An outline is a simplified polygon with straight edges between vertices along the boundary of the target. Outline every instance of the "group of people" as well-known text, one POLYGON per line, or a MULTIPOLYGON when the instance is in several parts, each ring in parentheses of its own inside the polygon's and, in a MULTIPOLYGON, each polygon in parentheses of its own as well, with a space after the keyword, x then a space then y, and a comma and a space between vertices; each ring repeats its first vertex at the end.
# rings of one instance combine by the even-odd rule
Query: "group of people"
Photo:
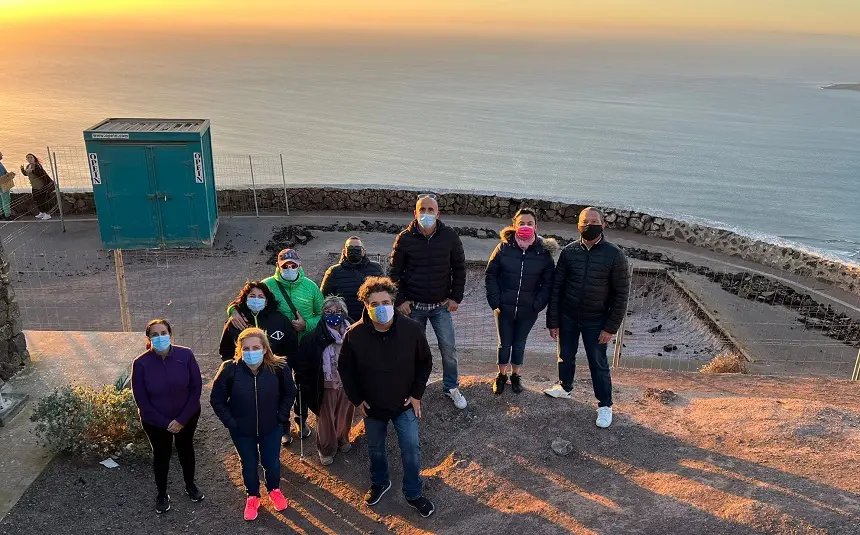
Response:
MULTIPOLYGON (((440 220, 438 203, 434 194, 419 194, 412 223, 397 236, 392 250, 387 278, 380 264, 370 261, 359 236, 347 239, 339 263, 327 269, 320 287, 305 275, 299 253, 291 248, 279 252, 274 276, 247 283, 229 305, 220 347, 222 363, 212 386, 209 404, 230 435, 241 462, 247 496, 243 518, 256 519, 261 499, 258 466, 262 464, 268 496, 277 511, 289 507, 280 489, 280 449, 298 437, 309 438, 308 412, 316 415, 316 448, 322 466, 332 465, 337 454, 351 451, 350 433, 356 411, 363 420, 370 462, 370 487, 363 499, 373 507, 390 488, 386 443, 388 424, 394 424, 403 464, 402 490, 407 502, 426 518, 434 512, 434 504, 423 495, 418 425, 423 413, 421 402, 432 370, 432 354, 425 334, 428 321, 434 329, 442 359, 442 390, 458 410, 468 404, 460 389, 453 317, 465 296, 466 262, 463 245, 456 231, 440 220)), ((596 425, 604 429, 612 423, 612 388, 606 347, 625 316, 629 289, 628 263, 621 249, 605 239, 603 215, 595 208, 584 209, 578 220, 579 239, 558 252, 558 243, 537 233, 537 212, 525 207, 518 211, 491 256, 485 271, 486 299, 494 314, 498 332, 498 372, 492 383, 493 393, 502 395, 508 382, 515 394, 524 390, 521 374, 528 336, 545 308, 547 329, 558 345, 558 384, 543 392, 554 398, 571 398, 575 371, 575 354, 582 339, 598 404, 596 425)), ((170 510, 166 471, 175 441, 189 499, 197 502, 205 497, 195 484, 192 436, 200 414, 201 379, 198 365, 190 349, 173 345, 171 326, 160 318, 147 325, 147 351, 133 362, 132 385, 144 428, 151 443, 157 491, 156 512, 170 510)))
MULTIPOLYGON (((32 154, 26 154, 27 164, 20 167, 20 172, 30 180, 33 196, 39 211, 35 218, 45 220, 51 219, 51 212, 56 203, 55 196, 55 183, 45 170, 39 158, 32 154)), ((11 191, 14 186, 15 173, 7 170, 3 163, 3 155, 0 151, 0 221, 12 219, 11 204, 11 191)))

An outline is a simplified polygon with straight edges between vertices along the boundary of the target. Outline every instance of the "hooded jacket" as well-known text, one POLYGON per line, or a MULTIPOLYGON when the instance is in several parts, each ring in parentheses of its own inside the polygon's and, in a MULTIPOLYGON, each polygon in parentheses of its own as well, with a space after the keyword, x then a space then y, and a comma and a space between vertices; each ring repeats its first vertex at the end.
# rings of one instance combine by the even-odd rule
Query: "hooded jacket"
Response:
MULTIPOLYGON (((263 280, 274 296, 278 311, 291 321, 296 319, 284 296, 284 292, 289 295, 296 309, 306 323, 305 331, 298 333, 299 342, 305 334, 314 330, 322 315, 323 296, 316 284, 304 274, 303 268, 299 268, 297 280, 290 282, 282 278, 280 269, 276 267, 275 274, 263 280)), ((228 316, 233 313, 235 306, 231 304, 227 310, 228 316)), ((246 316, 247 321, 253 319, 246 316)))
POLYGON ((507 227, 501 231, 501 241, 491 255, 485 273, 486 294, 488 303, 493 310, 498 309, 503 316, 513 318, 524 318, 535 317, 548 305, 552 285, 554 266, 552 256, 558 249, 558 244, 554 239, 537 237, 532 245, 524 250, 516 243, 514 227, 507 227))
POLYGON ((323 277, 320 290, 323 296, 337 295, 343 298, 347 305, 349 317, 354 321, 362 317, 364 306, 357 298, 357 292, 367 277, 383 276, 383 270, 380 264, 370 261, 365 255, 360 263, 352 263, 343 255, 338 263, 328 268, 323 277))
MULTIPOLYGON (((246 303, 242 303, 237 307, 240 313, 248 320, 250 325, 262 329, 267 335, 273 352, 277 355, 286 357, 289 364, 298 352, 298 335, 289 319, 278 310, 278 304, 274 301, 269 301, 259 313, 255 314, 248 308, 246 303)), ((228 318, 225 324, 220 344, 219 353, 223 361, 234 359, 236 343, 241 330, 232 325, 232 321, 228 318)))
POLYGON ((366 310, 361 320, 353 325, 345 335, 339 358, 338 369, 346 396, 356 407, 365 401, 371 407, 367 411, 369 417, 382 420, 395 419, 408 408, 403 404, 409 396, 421 400, 432 369, 432 356, 423 330, 417 322, 397 313, 389 330, 385 332, 377 331, 366 310))
POLYGON ((462 243, 454 229, 437 220, 435 233, 428 237, 422 231, 416 219, 398 235, 394 243, 391 258, 389 276, 398 286, 398 294, 395 301, 395 307, 407 301, 432 304, 444 302, 449 299, 458 303, 462 302, 465 290, 466 276, 465 254, 462 243))
POLYGON ((223 424, 233 434, 249 437, 259 437, 268 435, 280 426, 286 434, 290 428, 290 411, 295 399, 296 389, 288 364, 274 371, 265 366, 259 367, 256 377, 242 359, 223 362, 214 380, 210 397, 210 403, 215 413, 223 424))
POLYGON ((605 236, 588 250, 580 241, 572 242, 561 251, 557 264, 547 314, 547 328, 560 328, 562 323, 569 324, 580 322, 602 322, 602 330, 612 334, 617 332, 626 313, 630 287, 630 276, 627 258, 622 250, 615 244, 608 242, 605 236))

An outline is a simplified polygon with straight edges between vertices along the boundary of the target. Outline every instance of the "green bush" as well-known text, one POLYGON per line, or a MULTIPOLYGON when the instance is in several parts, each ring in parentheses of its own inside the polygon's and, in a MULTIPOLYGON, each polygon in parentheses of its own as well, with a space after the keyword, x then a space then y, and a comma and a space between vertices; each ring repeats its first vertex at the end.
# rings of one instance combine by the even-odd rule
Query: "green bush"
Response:
POLYGON ((57 389, 39 400, 30 419, 36 423, 35 431, 40 443, 54 449, 80 455, 91 454, 106 456, 115 456, 119 454, 139 454, 146 450, 147 440, 139 421, 137 408, 131 390, 127 388, 118 389, 116 385, 105 385, 100 389, 84 386, 67 386, 57 389))

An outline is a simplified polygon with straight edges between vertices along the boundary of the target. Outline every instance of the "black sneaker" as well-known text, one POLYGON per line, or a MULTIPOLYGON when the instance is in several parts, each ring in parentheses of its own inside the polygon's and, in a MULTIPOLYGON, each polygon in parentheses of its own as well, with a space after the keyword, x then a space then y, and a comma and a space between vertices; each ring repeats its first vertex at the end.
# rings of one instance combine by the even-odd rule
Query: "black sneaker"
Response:
POLYGON ((171 506, 170 501, 170 496, 166 493, 158 493, 156 500, 156 510, 157 514, 162 514, 170 510, 171 506))
POLYGON ((435 510, 434 505, 425 497, 422 496, 412 500, 407 499, 407 503, 411 506, 417 510, 422 517, 426 518, 432 515, 435 510))
POLYGON ((294 439, 291 433, 291 432, 288 433, 282 436, 282 438, 281 443, 283 447, 287 447, 291 445, 292 444, 294 439))
POLYGON ((499 395, 503 393, 505 388, 506 383, 508 378, 506 374, 499 373, 493 382, 492 389, 495 395, 499 395))
POLYGON ((392 486, 390 479, 385 485, 372 485, 365 495, 364 499, 366 504, 369 506, 372 506, 378 503, 382 497, 392 486))
POLYGON ((517 394, 522 393, 523 389, 521 380, 521 376, 518 374, 512 374, 510 377, 511 387, 512 391, 517 394))
POLYGON ((186 487, 185 492, 188 495, 192 502, 198 502, 202 501, 205 497, 204 493, 199 490, 196 485, 192 483, 191 485, 186 487))

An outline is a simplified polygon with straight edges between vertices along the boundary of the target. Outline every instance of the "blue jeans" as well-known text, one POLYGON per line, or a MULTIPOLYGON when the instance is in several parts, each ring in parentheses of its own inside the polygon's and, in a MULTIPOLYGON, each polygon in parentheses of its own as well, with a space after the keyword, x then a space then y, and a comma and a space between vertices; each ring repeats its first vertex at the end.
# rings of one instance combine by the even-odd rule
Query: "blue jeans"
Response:
POLYGON ((516 366, 522 366, 524 358, 524 353, 528 337, 530 332, 537 320, 537 316, 522 318, 515 318, 499 314, 499 311, 494 311, 498 336, 498 365, 504 365, 510 363, 516 366))
POLYGON ((561 386, 568 392, 572 391, 575 372, 575 356, 578 349, 579 338, 582 337, 593 384, 594 392, 599 407, 612 406, 612 386, 609 365, 607 355, 607 344, 599 344, 599 337, 603 324, 602 322, 584 323, 567 323, 562 320, 558 338, 558 373, 561 386))
POLYGON ((442 357, 443 377, 443 388, 447 391, 458 387, 458 361, 455 343, 455 335, 453 319, 446 306, 441 306, 431 311, 412 311, 411 318, 419 322, 426 331, 428 319, 432 326, 438 342, 438 346, 442 357))
MULTIPOLYGON (((409 408, 392 421, 397 434, 403 468, 403 491, 406 499, 414 499, 422 496, 422 481, 420 475, 420 449, 418 431, 418 419, 413 410, 409 408)), ((382 420, 368 417, 364 419, 370 462, 371 481, 373 485, 385 486, 389 480, 389 476, 386 443, 388 420, 382 420)))
POLYGON ((242 473, 244 483, 248 496, 260 497, 260 482, 258 470, 258 464, 262 461, 265 477, 266 488, 270 492, 279 488, 281 464, 280 460, 281 440, 284 431, 278 426, 274 431, 265 436, 260 437, 250 436, 241 436, 231 433, 231 437, 241 461, 242 473))

